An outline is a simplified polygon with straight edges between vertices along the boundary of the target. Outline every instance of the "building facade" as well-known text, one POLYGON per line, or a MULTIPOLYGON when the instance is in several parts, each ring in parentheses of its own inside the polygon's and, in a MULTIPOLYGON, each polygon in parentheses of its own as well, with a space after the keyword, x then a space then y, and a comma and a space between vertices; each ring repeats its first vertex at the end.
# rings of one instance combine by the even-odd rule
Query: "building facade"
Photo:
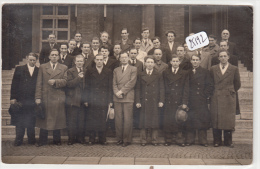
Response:
POLYGON ((240 59, 247 65, 248 69, 252 70, 253 24, 253 12, 251 7, 245 6, 224 6, 202 5, 175 5, 171 4, 167 5, 106 5, 80 4, 76 5, 46 4, 39 5, 21 4, 7 4, 3 6, 2 15, 2 69, 7 70, 12 68, 30 52, 40 52, 42 44, 47 42, 47 38, 50 33, 54 33, 57 37, 57 43, 65 42, 74 37, 76 32, 81 32, 83 40, 89 41, 95 36, 99 36, 99 32, 106 31, 109 33, 111 43, 121 38, 120 31, 123 28, 128 28, 129 38, 133 39, 137 37, 141 37, 141 29, 147 26, 150 30, 150 37, 159 36, 164 43, 166 40, 165 32, 168 30, 175 30, 177 36, 175 41, 184 42, 185 38, 191 32, 196 33, 204 30, 208 35, 213 34, 217 36, 220 41, 222 29, 229 29, 231 36, 229 41, 236 42, 241 50, 243 58, 240 59))

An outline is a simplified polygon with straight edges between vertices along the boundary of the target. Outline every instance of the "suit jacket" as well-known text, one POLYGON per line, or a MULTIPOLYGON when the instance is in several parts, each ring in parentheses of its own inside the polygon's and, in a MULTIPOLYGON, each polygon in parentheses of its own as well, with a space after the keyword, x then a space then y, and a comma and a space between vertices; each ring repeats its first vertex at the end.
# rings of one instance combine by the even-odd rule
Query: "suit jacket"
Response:
POLYGON ((160 63, 156 62, 155 65, 154 69, 155 69, 160 73, 161 73, 169 67, 168 64, 167 64, 162 61, 158 62, 160 63))
MULTIPOLYGON (((49 57, 51 48, 49 43, 43 43, 43 45, 40 53, 39 60, 40 64, 43 64, 49 62, 49 57)), ((55 43, 53 48, 57 49, 58 51, 59 49, 59 45, 55 43)))
POLYGON ((75 52, 72 54, 76 54, 73 56, 81 54, 82 52, 80 45, 79 48, 76 44, 76 47, 73 52, 75 52))
MULTIPOLYGON (((85 78, 80 78, 78 75, 79 73, 76 67, 77 66, 74 66, 68 70, 67 73, 67 84, 66 97, 66 101, 67 105, 79 107, 81 106, 83 101, 82 102, 83 92, 85 85, 85 78)), ((84 75, 86 75, 86 69, 83 68, 84 75)))
POLYGON ((120 62, 118 60, 112 59, 108 57, 107 60, 108 58, 106 65, 104 63, 104 67, 105 67, 111 70, 112 71, 119 66, 120 62))
POLYGON ((228 41, 229 49, 228 50, 230 54, 235 56, 238 57, 239 57, 239 53, 240 53, 238 50, 236 43, 228 41))
POLYGON ((122 68, 121 66, 116 68, 115 69, 113 73, 113 90, 114 94, 113 99, 114 102, 134 102, 134 90, 137 78, 137 68, 133 66, 130 65, 129 64, 124 72, 122 72, 122 68), (118 91, 122 91, 123 93, 123 98, 119 98, 115 95, 118 91))
POLYGON ((145 46, 145 43, 143 39, 141 41, 141 45, 140 50, 141 50, 147 53, 153 48, 153 44, 151 40, 152 39, 148 39, 148 42, 145 46))
POLYGON ((212 127, 217 129, 232 130, 233 130, 235 126, 236 104, 236 94, 241 85, 239 71, 237 67, 230 64, 229 65, 225 73, 222 75, 219 64, 214 66, 210 69, 210 73, 212 78, 214 82, 214 90, 213 94, 211 98, 211 107, 210 109, 211 113, 211 117, 212 127))
POLYGON ((201 61, 200 66, 203 68, 210 70, 211 66, 211 62, 212 58, 211 57, 210 52, 202 51, 200 57, 201 55, 201 61))
MULTIPOLYGON (((230 55, 229 62, 231 64, 235 66, 238 66, 238 58, 236 56, 232 55, 230 55)), ((216 56, 212 58, 211 62, 211 66, 212 66, 216 65, 220 63, 220 61, 218 57, 219 56, 216 56)))
POLYGON ((84 68, 89 69, 93 67, 95 63, 94 60, 95 57, 94 57, 92 53, 88 55, 88 58, 85 58, 84 68))
POLYGON ((184 57, 183 61, 180 63, 179 68, 184 70, 188 70, 192 69, 192 65, 190 61, 191 60, 189 60, 184 57))
POLYGON ((80 52, 76 50, 76 47, 72 52, 71 54, 68 50, 67 53, 73 57, 79 54, 77 53, 80 52))
POLYGON ((30 75, 29 70, 27 64, 25 65, 16 67, 12 81, 11 88, 11 93, 10 100, 15 99, 22 104, 23 107, 21 113, 14 115, 11 116, 11 124, 26 127, 35 127, 35 114, 34 110, 35 102, 35 96, 36 84, 38 73, 39 68, 35 66, 32 76, 30 75))
POLYGON ((36 127, 37 127, 48 130, 53 130, 66 128, 66 123, 65 100, 65 93, 64 88, 66 87, 67 79, 67 66, 59 63, 58 62, 54 71, 49 61, 48 63, 43 64, 40 66, 38 75, 37 80, 35 96, 35 99, 40 99, 44 106, 45 112, 45 119, 37 119, 36 122, 36 127), (52 86, 48 84, 48 80, 51 80, 49 79, 54 79, 56 83, 52 86))
POLYGON ((122 40, 119 40, 115 43, 119 43, 121 47, 122 50, 121 53, 129 51, 130 49, 133 45, 133 41, 128 39, 127 38, 126 44, 123 44, 122 40))
POLYGON ((213 47, 208 46, 203 49, 203 51, 208 52, 210 52, 211 58, 212 58, 216 56, 217 56, 219 49, 219 44, 218 46, 217 44, 213 47))
POLYGON ((136 59, 136 63, 133 65, 129 59, 129 63, 128 61, 129 65, 131 65, 137 67, 137 72, 139 73, 143 71, 143 63, 140 61, 136 59))
POLYGON ((171 56, 172 54, 176 54, 177 48, 180 44, 179 42, 174 42, 172 49, 171 51, 171 49, 168 42, 163 44, 164 48, 168 50, 169 51, 170 51, 171 56))
MULTIPOLYGON (((162 56, 161 60, 166 63, 169 63, 171 59, 171 52, 167 49, 165 47, 161 46, 160 48, 162 51, 162 56)), ((148 55, 153 55, 154 53, 155 48, 152 48, 148 53, 148 55)))
POLYGON ((67 66, 69 70, 71 68, 74 63, 75 65, 74 61, 74 57, 72 56, 67 52, 67 53, 66 57, 64 61, 62 61, 61 54, 59 59, 58 62, 67 66))

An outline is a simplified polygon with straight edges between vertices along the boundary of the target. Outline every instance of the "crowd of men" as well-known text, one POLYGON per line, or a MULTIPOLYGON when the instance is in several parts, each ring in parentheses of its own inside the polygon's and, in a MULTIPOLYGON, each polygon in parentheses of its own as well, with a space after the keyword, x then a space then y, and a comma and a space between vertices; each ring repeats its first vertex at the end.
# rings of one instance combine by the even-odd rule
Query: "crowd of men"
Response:
POLYGON ((27 127, 28 144, 36 144, 35 127, 41 128, 37 146, 42 146, 48 144, 48 131, 53 131, 53 143, 61 146, 61 129, 68 128, 68 146, 77 143, 89 145, 98 144, 107 145, 106 134, 107 128, 112 126, 116 131, 117 145, 127 146, 131 144, 133 128, 140 129, 140 142, 142 146, 149 144, 158 145, 158 129, 164 131, 165 147, 175 143, 183 147, 195 144, 196 130, 198 134, 198 143, 203 146, 208 146, 207 135, 207 129, 213 128, 214 147, 222 145, 233 147, 232 136, 235 126, 235 116, 239 111, 237 92, 240 87, 240 78, 237 66, 237 52, 236 45, 228 40, 230 35, 229 30, 222 30, 222 40, 217 44, 216 36, 210 34, 208 46, 192 51, 188 49, 187 45, 175 42, 176 33, 168 30, 166 34, 168 40, 167 44, 162 44, 159 37, 149 38, 150 31, 146 28, 142 30, 141 38, 137 38, 132 41, 128 38, 129 34, 127 28, 123 28, 121 32, 122 39, 111 45, 108 32, 101 32, 99 37, 95 37, 89 42, 82 42, 82 33, 76 33, 74 38, 65 43, 58 45, 54 34, 49 35, 48 44, 43 45, 39 58, 40 64, 39 68, 35 66, 38 56, 34 53, 30 53, 26 56, 28 63, 15 69, 11 90, 11 105, 20 103, 22 107, 17 119, 13 124, 16 128, 15 146, 20 146, 23 142, 24 134, 27 127), (185 122, 180 120, 176 115, 176 110, 185 110, 188 116, 185 122), (35 110, 37 106, 42 106, 45 117, 40 119, 35 116, 35 110), (114 108, 115 120, 108 120, 107 112, 110 107, 114 108), (222 141, 222 131, 224 131, 224 145, 222 141), (89 140, 85 139, 88 132, 89 140))

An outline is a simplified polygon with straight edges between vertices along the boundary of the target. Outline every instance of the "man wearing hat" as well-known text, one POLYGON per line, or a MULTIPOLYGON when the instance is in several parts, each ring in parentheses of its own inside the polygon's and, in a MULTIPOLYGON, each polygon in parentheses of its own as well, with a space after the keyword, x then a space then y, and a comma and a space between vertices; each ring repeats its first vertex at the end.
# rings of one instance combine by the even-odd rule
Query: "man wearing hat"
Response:
POLYGON ((25 133, 25 128, 27 128, 28 143, 30 144, 34 144, 35 142, 35 129, 34 131, 35 123, 35 114, 34 110, 35 104, 35 93, 37 77, 39 68, 35 66, 38 56, 34 53, 30 53, 26 56, 27 62, 27 64, 23 66, 18 66, 15 70, 12 82, 11 89, 11 97, 10 99, 11 107, 15 107, 16 110, 17 106, 15 105, 21 105, 19 110, 15 112, 16 114, 11 115, 12 124, 16 126, 16 137, 14 145, 16 146, 20 146, 23 142, 23 138, 25 133))

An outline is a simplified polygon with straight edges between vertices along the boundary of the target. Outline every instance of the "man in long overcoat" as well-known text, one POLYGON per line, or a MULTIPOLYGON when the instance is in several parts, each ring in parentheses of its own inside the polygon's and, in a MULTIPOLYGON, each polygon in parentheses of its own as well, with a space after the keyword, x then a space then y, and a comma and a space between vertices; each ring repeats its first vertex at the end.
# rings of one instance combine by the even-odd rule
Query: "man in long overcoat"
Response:
POLYGON ((177 136, 175 141, 178 145, 183 146, 185 146, 185 139, 183 134, 184 130, 183 125, 177 123, 175 118, 176 112, 179 106, 182 106, 183 109, 187 108, 188 101, 189 87, 189 80, 187 77, 187 71, 184 70, 179 67, 180 62, 178 57, 174 56, 170 62, 172 66, 168 69, 167 69, 163 72, 163 76, 165 89, 165 97, 166 103, 165 101, 164 119, 164 123, 165 142, 165 146, 169 146, 171 144, 172 140, 172 133, 173 133, 177 136))
POLYGON ((196 130, 198 130, 198 136, 199 144, 200 144, 207 147, 208 146, 207 137, 207 131, 210 127, 210 113, 208 107, 208 99, 213 89, 213 84, 212 80, 210 76, 209 70, 205 69, 200 66, 201 59, 199 55, 194 55, 192 56, 191 57, 191 62, 193 66, 193 69, 188 72, 189 80, 189 103, 188 105, 189 109, 188 114, 188 118, 185 124, 186 132, 186 145, 188 146, 195 143, 196 130))
POLYGON ((95 143, 96 134, 98 134, 98 142, 103 145, 107 144, 106 141, 106 122, 108 107, 113 105, 112 103, 113 101, 112 78, 112 71, 103 65, 104 57, 101 53, 95 56, 95 67, 87 71, 86 76, 85 83, 86 85, 84 93, 84 103, 88 108, 86 119, 86 128, 89 132, 90 135, 89 140, 89 145, 95 143))
POLYGON ((36 119, 36 127, 40 127, 40 133, 38 146, 41 146, 47 144, 48 138, 48 130, 53 130, 53 143, 57 145, 61 145, 61 141, 60 130, 66 128, 66 124, 65 101, 65 94, 64 89, 66 85, 67 81, 67 66, 62 64, 58 63, 59 55, 59 51, 56 49, 52 49, 49 56, 50 62, 41 65, 39 69, 37 80, 35 98, 36 100, 36 104, 42 104, 45 111, 45 119, 36 119))
POLYGON ((37 55, 33 53, 29 53, 26 57, 28 63, 25 65, 16 67, 13 78, 11 88, 11 92, 10 103, 14 105, 17 101, 18 102, 22 104, 22 109, 20 113, 13 116, 16 118, 14 120, 12 115, 11 118, 11 123, 16 126, 16 137, 14 145, 16 146, 20 146, 23 142, 23 138, 25 133, 25 128, 27 128, 28 143, 30 144, 34 144, 35 142, 35 110, 34 112, 35 104, 35 91, 38 72, 39 68, 35 66, 38 57, 37 55))
POLYGON ((145 64, 146 68, 143 72, 139 72, 136 87, 136 106, 137 108, 141 108, 140 114, 140 118, 139 127, 141 130, 140 136, 141 138, 141 145, 144 146, 151 141, 153 145, 157 145, 158 143, 158 139, 157 141, 158 136, 159 122, 159 107, 163 107, 165 91, 164 90, 164 82, 162 78, 162 76, 158 71, 154 69, 155 61, 153 57, 149 56, 145 57, 145 64))
POLYGON ((220 64, 213 66, 210 71, 211 76, 214 81, 214 90, 213 94, 211 98, 211 109, 210 107, 211 115, 211 119, 213 130, 214 146, 217 147, 222 144, 222 130, 224 130, 224 145, 227 146, 233 147, 232 140, 232 132, 235 128, 236 103, 236 94, 241 85, 239 71, 237 67, 232 65, 228 62, 229 56, 229 51, 220 51, 219 56, 220 64))

